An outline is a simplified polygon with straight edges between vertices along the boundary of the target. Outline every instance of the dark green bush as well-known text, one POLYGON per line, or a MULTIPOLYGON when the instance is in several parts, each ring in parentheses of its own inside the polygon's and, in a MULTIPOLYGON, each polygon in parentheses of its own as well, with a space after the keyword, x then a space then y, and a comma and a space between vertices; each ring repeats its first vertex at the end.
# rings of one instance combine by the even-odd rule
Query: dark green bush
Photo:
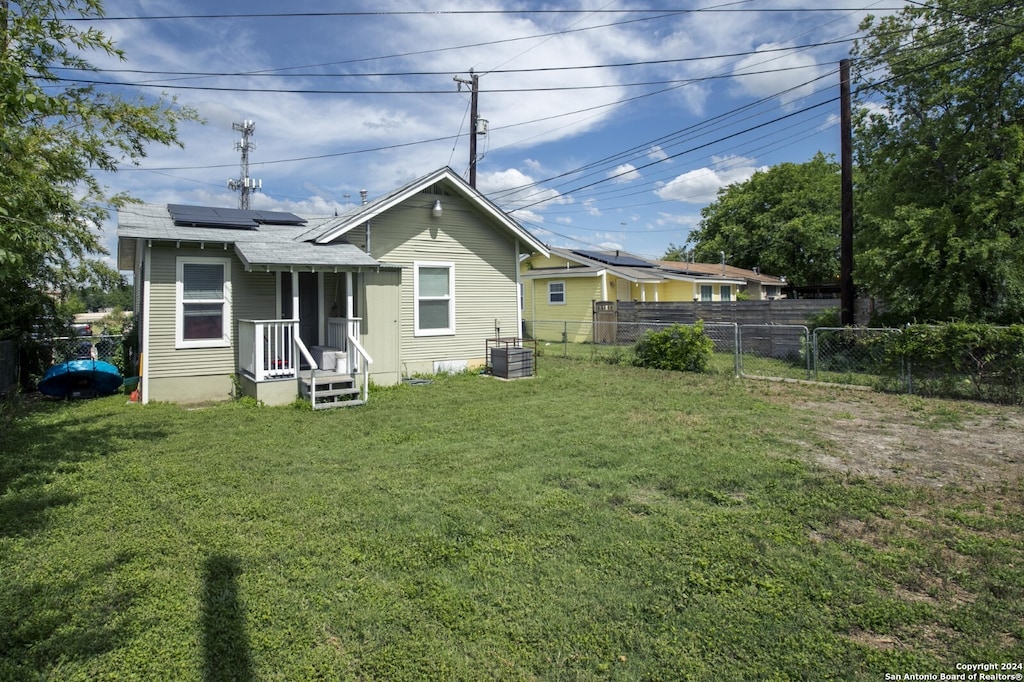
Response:
POLYGON ((704 334, 702 321, 697 321, 693 326, 675 324, 661 331, 646 331, 634 346, 635 357, 633 361, 633 365, 668 370, 703 372, 707 370, 713 353, 713 341, 704 334))

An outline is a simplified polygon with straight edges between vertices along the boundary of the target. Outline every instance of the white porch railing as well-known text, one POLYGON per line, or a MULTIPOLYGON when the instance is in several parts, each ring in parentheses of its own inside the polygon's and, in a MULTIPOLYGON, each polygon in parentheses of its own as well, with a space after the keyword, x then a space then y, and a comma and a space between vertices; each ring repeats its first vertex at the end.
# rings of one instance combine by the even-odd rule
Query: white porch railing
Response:
MULTIPOLYGON (((346 365, 344 372, 355 375, 362 374, 362 399, 364 403, 368 398, 368 368, 373 360, 359 342, 361 318, 332 318, 327 319, 327 345, 344 351, 344 356, 346 365)), ((338 372, 343 371, 339 367, 338 372)))
POLYGON ((258 382, 273 379, 292 377, 297 375, 299 360, 296 350, 296 343, 299 339, 298 330, 298 320, 239 320, 238 357, 239 369, 248 373, 258 382))
MULTIPOLYGON (((298 320, 239 320, 238 351, 238 368, 252 377, 257 382, 299 376, 300 356, 310 366, 311 397, 315 392, 319 365, 298 333, 298 320)), ((373 360, 359 341, 360 318, 328 318, 326 346, 343 351, 335 355, 337 363, 330 373, 362 375, 361 396, 364 403, 368 398, 368 369, 373 360)))

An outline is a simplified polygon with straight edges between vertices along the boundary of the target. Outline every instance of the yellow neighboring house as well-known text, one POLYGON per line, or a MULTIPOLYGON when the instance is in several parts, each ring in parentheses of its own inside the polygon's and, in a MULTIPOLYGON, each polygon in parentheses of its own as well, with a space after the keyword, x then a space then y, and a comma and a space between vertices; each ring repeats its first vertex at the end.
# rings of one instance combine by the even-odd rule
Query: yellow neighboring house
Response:
POLYGON ((564 333, 570 342, 591 342, 594 303, 600 301, 678 302, 726 302, 736 300, 738 296, 751 300, 767 300, 781 297, 785 279, 722 264, 688 263, 650 260, 619 251, 575 250, 551 248, 548 255, 536 253, 523 259, 521 267, 523 318, 526 336, 545 341, 561 341, 564 333))

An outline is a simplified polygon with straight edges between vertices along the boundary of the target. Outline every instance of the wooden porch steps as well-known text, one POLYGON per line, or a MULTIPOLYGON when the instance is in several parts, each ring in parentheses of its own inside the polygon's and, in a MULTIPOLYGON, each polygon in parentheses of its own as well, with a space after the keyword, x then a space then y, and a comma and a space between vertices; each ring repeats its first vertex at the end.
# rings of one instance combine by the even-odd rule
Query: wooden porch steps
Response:
MULTIPOLYGON (((361 389, 357 386, 355 375, 341 374, 317 373, 315 391, 311 398, 313 409, 329 409, 339 407, 347 407, 365 404, 361 396, 361 389)), ((305 399, 310 399, 313 381, 308 372, 304 372, 299 381, 300 396, 305 399)))

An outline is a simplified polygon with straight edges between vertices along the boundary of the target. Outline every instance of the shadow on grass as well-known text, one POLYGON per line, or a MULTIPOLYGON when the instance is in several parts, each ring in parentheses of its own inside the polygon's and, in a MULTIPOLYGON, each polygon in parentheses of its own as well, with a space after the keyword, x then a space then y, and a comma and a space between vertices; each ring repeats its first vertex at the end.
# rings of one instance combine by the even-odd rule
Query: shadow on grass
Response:
POLYGON ((133 559, 129 553, 120 553, 108 561, 89 567, 78 567, 73 578, 66 571, 30 582, 7 580, 0 587, 0 679, 48 679, 56 667, 74 661, 88 661, 123 646, 126 631, 131 627, 125 615, 139 595, 125 588, 117 578, 122 566, 133 559))
POLYGON ((126 407, 118 397, 92 401, 70 402, 41 399, 21 407, 18 418, 9 418, 0 423, 0 537, 27 536, 44 529, 52 509, 74 503, 78 497, 73 493, 56 491, 49 486, 60 474, 74 471, 82 463, 110 454, 125 451, 131 441, 143 442, 158 440, 166 436, 166 430, 148 424, 142 428, 123 418, 122 410, 138 407, 126 407))
POLYGON ((203 578, 203 598, 201 619, 203 654, 204 658, 203 679, 210 681, 227 681, 246 682, 254 679, 249 643, 245 625, 245 610, 239 598, 238 579, 242 572, 239 560, 235 557, 215 554, 208 557, 205 563, 203 578))

